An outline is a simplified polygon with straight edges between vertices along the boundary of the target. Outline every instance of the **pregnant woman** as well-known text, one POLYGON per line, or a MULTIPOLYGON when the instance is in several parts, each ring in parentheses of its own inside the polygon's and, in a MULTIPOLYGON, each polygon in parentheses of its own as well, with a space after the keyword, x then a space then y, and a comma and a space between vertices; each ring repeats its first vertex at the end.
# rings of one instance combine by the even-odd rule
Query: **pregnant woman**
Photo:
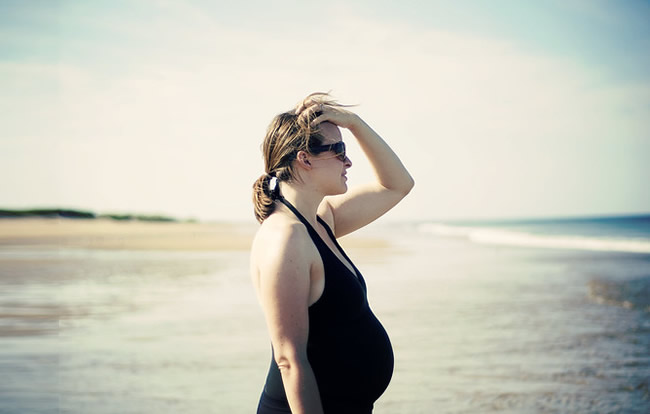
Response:
POLYGON ((392 149, 359 117, 331 99, 328 94, 316 93, 308 96, 294 109, 276 116, 269 127, 263 145, 265 172, 254 184, 253 198, 256 218, 261 224, 253 243, 251 254, 251 273, 254 285, 265 316, 272 344, 272 360, 258 408, 258 414, 335 414, 371 414, 375 402, 388 386, 393 372, 393 352, 388 335, 369 307, 365 280, 336 240, 368 224, 387 212, 408 194, 415 183, 392 149), (347 191, 347 171, 351 166, 339 128, 347 128, 358 142, 375 172, 377 182, 347 191))

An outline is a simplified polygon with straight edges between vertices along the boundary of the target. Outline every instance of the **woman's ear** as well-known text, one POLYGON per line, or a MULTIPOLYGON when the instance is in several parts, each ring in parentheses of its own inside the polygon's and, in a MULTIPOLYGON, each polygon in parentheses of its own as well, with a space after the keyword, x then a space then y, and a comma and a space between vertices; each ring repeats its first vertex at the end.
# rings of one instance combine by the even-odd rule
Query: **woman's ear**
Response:
POLYGON ((298 151, 296 159, 298 163, 298 165, 307 170, 309 170, 312 168, 309 155, 304 151, 298 151))

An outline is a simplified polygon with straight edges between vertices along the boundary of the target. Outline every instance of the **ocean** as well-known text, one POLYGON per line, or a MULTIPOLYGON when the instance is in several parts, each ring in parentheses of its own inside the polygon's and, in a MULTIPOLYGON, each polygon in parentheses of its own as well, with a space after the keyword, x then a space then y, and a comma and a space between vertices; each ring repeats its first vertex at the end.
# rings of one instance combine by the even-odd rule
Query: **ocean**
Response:
POLYGON ((517 246, 613 252, 650 253, 650 215, 636 215, 634 216, 567 218, 551 219, 509 220, 473 221, 438 222, 422 223, 418 230, 436 235, 462 237, 476 243, 517 246))
MULTIPOLYGON (((361 231, 362 236, 387 239, 389 247, 365 246, 351 243, 347 251, 368 282, 370 304, 392 339, 396 364, 391 386, 375 405, 375 413, 650 413, 650 216, 603 218, 484 222, 379 223, 361 231)), ((248 275, 248 251, 240 250, 207 251, 106 250, 51 246, 2 245, 0 257, 0 413, 254 413, 270 359, 270 346, 264 320, 248 275)))
MULTIPOLYGON (((541 248, 571 251, 597 251, 607 253, 621 252, 628 253, 650 254, 650 215, 634 215, 629 216, 518 220, 469 221, 421 223, 418 227, 418 231, 438 236, 460 238, 478 244, 541 248)), ((619 277, 610 276, 616 271, 610 271, 608 277, 591 281, 590 291, 593 298, 603 302, 641 309, 650 312, 650 268, 646 274, 642 274, 640 278, 628 278, 625 274, 619 277)))

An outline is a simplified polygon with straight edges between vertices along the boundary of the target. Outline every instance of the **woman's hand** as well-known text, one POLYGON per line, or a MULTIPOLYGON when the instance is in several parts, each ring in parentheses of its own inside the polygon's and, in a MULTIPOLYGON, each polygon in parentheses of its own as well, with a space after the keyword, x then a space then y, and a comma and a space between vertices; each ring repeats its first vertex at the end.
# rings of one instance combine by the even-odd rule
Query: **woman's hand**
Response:
POLYGON ((296 107, 295 112, 298 116, 306 116, 310 117, 316 113, 316 118, 311 121, 311 126, 315 126, 325 121, 330 122, 342 128, 351 129, 358 125, 362 122, 361 118, 357 115, 339 106, 329 104, 323 101, 321 97, 317 95, 315 96, 309 96, 296 107))
POLYGON ((351 112, 339 107, 334 107, 320 104, 318 110, 322 113, 311 122, 311 126, 315 126, 322 122, 330 122, 340 127, 348 129, 352 129, 361 123, 361 120, 359 116, 351 112))

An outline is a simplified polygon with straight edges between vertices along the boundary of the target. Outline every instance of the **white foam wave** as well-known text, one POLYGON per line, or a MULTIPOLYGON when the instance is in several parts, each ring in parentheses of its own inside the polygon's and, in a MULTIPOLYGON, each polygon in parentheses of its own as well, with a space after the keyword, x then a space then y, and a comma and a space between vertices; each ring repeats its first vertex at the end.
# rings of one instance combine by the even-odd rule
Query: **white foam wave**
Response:
POLYGON ((438 223, 428 223, 418 226, 419 231, 445 237, 456 237, 465 238, 474 243, 517 246, 544 248, 567 249, 640 253, 650 253, 650 241, 646 239, 634 239, 561 235, 541 235, 524 232, 492 228, 463 226, 455 226, 438 223))

